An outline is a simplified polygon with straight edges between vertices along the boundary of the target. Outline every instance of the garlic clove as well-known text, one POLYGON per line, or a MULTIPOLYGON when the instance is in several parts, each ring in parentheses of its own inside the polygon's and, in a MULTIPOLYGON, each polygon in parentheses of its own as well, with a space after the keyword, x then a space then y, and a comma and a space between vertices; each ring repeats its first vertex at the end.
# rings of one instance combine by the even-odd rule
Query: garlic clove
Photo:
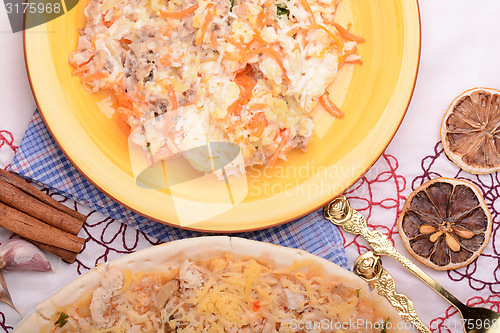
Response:
POLYGON ((9 292, 7 288, 6 282, 3 275, 2 271, 0 269, 0 301, 6 303, 19 313, 19 312, 13 303, 9 292))
POLYGON ((51 265, 44 253, 37 247, 31 243, 25 240, 17 238, 13 238, 8 240, 0 246, 0 268, 6 271, 51 271, 52 269, 51 265))

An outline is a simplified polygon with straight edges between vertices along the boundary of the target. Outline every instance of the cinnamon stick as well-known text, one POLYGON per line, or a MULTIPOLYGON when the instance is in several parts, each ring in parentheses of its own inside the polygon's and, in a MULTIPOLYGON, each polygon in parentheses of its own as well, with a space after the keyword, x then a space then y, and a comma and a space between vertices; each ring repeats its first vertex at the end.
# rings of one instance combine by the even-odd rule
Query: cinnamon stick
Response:
POLYGON ((77 219, 82 221, 82 225, 86 220, 86 216, 66 206, 44 193, 27 183, 21 178, 12 173, 6 171, 0 168, 0 179, 5 181, 33 197, 48 205, 52 206, 52 207, 77 219))
POLYGON ((41 249, 42 249, 51 253, 59 257, 65 261, 69 263, 71 263, 75 262, 76 258, 79 253, 73 252, 60 248, 50 245, 41 243, 36 241, 28 240, 29 241, 41 249))
POLYGON ((82 220, 76 218, 40 201, 34 197, 25 193, 25 192, 7 182, 0 180, 0 202, 27 214, 54 227, 70 233, 74 235, 78 234, 83 224, 82 220))
POLYGON ((84 243, 84 239, 51 226, 35 218, 17 210, 3 203, 0 203, 0 226, 1 226, 24 238, 53 246, 74 252, 79 253, 84 243))

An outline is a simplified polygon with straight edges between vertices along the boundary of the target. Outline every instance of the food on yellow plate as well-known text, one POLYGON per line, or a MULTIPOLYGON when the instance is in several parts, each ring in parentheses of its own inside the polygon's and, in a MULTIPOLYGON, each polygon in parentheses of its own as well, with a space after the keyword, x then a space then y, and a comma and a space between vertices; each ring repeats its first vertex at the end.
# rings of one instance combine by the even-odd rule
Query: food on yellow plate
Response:
MULTIPOLYGON (((132 141, 148 150, 154 162, 211 142, 229 142, 237 144, 241 150, 245 166, 258 165, 272 165, 278 159, 284 159, 293 148, 305 149, 313 134, 312 110, 319 103, 335 117, 342 118, 343 114, 332 101, 327 90, 342 66, 349 63, 361 63, 356 44, 364 40, 350 32, 350 26, 343 27, 335 21, 335 13, 340 0, 169 0, 91 0, 84 12, 88 22, 81 31, 77 48, 70 55, 70 63, 76 68, 74 72, 88 91, 111 90, 116 98, 116 117, 125 131, 132 134, 132 141)), ((231 173, 245 171, 240 169, 231 173)))
POLYGON ((35 313, 16 328, 15 333, 34 332, 238 332, 406 332, 404 323, 386 300, 375 292, 370 292, 366 283, 352 273, 332 263, 302 251, 233 237, 201 237, 174 242, 141 251, 98 267, 69 284, 50 298, 38 305, 35 313))
POLYGON ((408 198, 399 217, 399 232, 408 251, 421 262, 433 268, 440 270, 449 270, 458 268, 469 264, 477 258, 489 242, 492 226, 492 220, 491 215, 481 194, 475 186, 467 181, 447 178, 436 178, 417 188, 408 198))
POLYGON ((441 126, 441 139, 445 152, 450 159, 465 171, 476 174, 492 173, 500 170, 500 90, 488 88, 475 88, 466 91, 454 99, 444 117, 441 126))

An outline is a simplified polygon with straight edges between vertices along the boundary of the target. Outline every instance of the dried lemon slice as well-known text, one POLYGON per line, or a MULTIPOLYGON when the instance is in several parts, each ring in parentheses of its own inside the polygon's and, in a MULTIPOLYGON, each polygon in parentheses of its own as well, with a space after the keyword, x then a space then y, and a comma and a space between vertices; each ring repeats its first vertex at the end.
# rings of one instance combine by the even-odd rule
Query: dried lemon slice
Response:
POLYGON ((441 139, 445 152, 450 159, 462 169, 471 173, 478 174, 491 173, 500 170, 500 90, 485 88, 474 88, 463 93, 454 99, 444 117, 441 126, 441 139))
POLYGON ((477 258, 486 246, 490 237, 492 225, 491 215, 479 190, 472 184, 466 181, 447 178, 436 178, 418 187, 408 198, 399 217, 398 224, 400 235, 408 251, 417 259, 428 266, 440 270, 446 270, 455 269, 467 265, 477 258))

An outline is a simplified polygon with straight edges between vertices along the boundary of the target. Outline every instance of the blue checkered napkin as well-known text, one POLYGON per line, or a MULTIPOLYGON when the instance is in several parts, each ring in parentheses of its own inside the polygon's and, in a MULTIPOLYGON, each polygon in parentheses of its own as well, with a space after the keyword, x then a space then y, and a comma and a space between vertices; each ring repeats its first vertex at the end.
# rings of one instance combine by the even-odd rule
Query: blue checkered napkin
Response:
MULTIPOLYGON (((189 231, 164 225, 146 218, 122 206, 108 197, 94 186, 84 177, 79 173, 61 151, 49 133, 37 109, 33 118, 9 169, 16 172, 92 209, 142 231, 163 241, 170 241, 178 239, 206 235, 202 233, 189 231)), ((323 218, 320 211, 316 211, 300 219, 280 226, 259 231, 235 234, 240 237, 268 242, 288 247, 299 248, 332 261, 347 269, 348 263, 343 246, 343 241, 337 228, 323 218)))

